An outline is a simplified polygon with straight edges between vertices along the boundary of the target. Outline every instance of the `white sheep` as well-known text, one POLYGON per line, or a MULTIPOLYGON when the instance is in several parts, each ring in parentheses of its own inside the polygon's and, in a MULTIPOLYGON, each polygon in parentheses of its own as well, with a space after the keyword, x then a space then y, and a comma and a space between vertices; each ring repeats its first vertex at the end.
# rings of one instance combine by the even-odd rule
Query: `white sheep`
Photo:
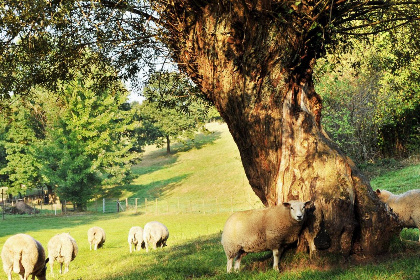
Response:
POLYGON ((43 247, 37 240, 26 234, 16 234, 7 239, 2 249, 1 256, 4 270, 8 277, 8 280, 11 280, 12 271, 19 274, 21 279, 27 280, 32 273, 32 279, 34 280, 35 276, 40 280, 46 280, 46 264, 49 258, 45 259, 45 252, 43 247))
POLYGON ((237 212, 231 215, 226 222, 224 228, 221 241, 227 258, 227 273, 231 272, 234 258, 235 262, 234 270, 239 271, 241 259, 246 253, 253 252, 259 252, 271 250, 274 258, 273 269, 278 271, 279 259, 286 245, 296 242, 300 233, 305 215, 305 209, 310 201, 303 202, 293 200, 276 206, 260 209, 237 212))
MULTIPOLYGON (((389 191, 377 189, 376 193, 380 200, 388 205, 398 216, 404 227, 411 228, 420 228, 420 189, 411 190, 401 194, 397 195, 393 194, 389 191)), ((420 241, 420 234, 419 236, 419 243, 420 241)))
POLYGON ((64 262, 65 266, 65 270, 64 273, 67 273, 69 270, 69 265, 71 261, 75 258, 78 252, 78 247, 76 241, 71 237, 69 233, 61 233, 63 234, 58 234, 52 237, 48 243, 47 248, 48 246, 48 255, 50 262, 51 274, 54 274, 53 269, 54 261, 60 262, 60 274, 63 273, 62 268, 64 262))
POLYGON ((156 221, 151 221, 153 222, 149 222, 144 226, 143 235, 143 239, 145 243, 146 251, 147 253, 149 250, 149 243, 152 243, 153 249, 157 249, 157 246, 162 247, 166 246, 166 242, 169 236, 169 232, 166 226, 161 223, 156 221))
POLYGON ((141 227, 137 226, 133 226, 129 231, 128 237, 128 241, 130 250, 130 253, 132 253, 132 245, 134 245, 134 250, 141 250, 139 249, 145 246, 143 239, 143 230, 141 227))
POLYGON ((88 241, 90 245, 90 250, 92 250, 92 245, 94 245, 94 250, 98 250, 97 249, 102 247, 105 242, 106 239, 105 230, 99 227, 95 226, 88 230, 88 241))

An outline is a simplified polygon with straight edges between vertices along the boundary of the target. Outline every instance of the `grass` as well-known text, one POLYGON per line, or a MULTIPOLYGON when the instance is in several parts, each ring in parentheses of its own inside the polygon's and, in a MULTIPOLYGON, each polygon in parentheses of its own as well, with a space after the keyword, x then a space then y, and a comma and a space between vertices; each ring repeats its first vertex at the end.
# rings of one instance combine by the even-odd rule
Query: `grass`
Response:
MULTIPOLYGON (((1 248, 9 236, 21 232, 28 233, 43 244, 45 248, 50 238, 58 233, 69 232, 76 239, 80 253, 70 265, 70 273, 63 275, 58 274, 59 264, 55 265, 55 276, 51 276, 48 269, 47 279, 110 279, 191 279, 335 279, 339 280, 352 279, 420 279, 420 269, 419 246, 417 242, 409 241, 397 241, 392 245, 393 254, 376 260, 357 262, 337 260, 335 265, 331 265, 331 261, 313 263, 305 254, 287 253, 281 261, 282 273, 279 274, 270 269, 270 253, 249 254, 242 261, 243 272, 236 274, 226 274, 226 259, 220 241, 222 228, 232 209, 221 207, 220 211, 211 214, 175 212, 164 214, 126 212, 106 214, 73 214, 66 216, 15 216, 7 215, 5 220, 0 220, 0 244, 1 248), (143 250, 130 254, 127 238, 130 227, 136 225, 143 226, 147 221, 159 220, 169 227, 170 233, 167 247, 147 253, 143 250), (87 239, 87 230, 94 225, 103 227, 107 234, 105 246, 97 251, 90 251, 87 239)), ((177 145, 173 147, 174 153, 166 156, 165 150, 148 147, 143 162, 134 168, 133 172, 138 176, 132 185, 107 190, 106 196, 125 198, 146 197, 150 199, 157 198, 163 201, 179 201, 184 204, 191 200, 211 200, 215 197, 231 199, 232 195, 237 196, 235 204, 239 208, 254 208, 262 206, 246 181, 239 157, 239 153, 225 125, 212 124, 209 129, 215 132, 209 135, 201 135, 194 141, 185 146, 177 145)), ((373 188, 379 187, 401 192, 408 188, 420 188, 419 176, 420 164, 408 166, 399 166, 393 170, 379 171, 370 166, 372 173, 376 173, 371 182, 373 188)), ((418 229, 403 230, 401 235, 403 240, 418 240, 418 229)), ((0 279, 5 279, 6 275, 0 269, 0 279)), ((15 273, 13 279, 19 279, 15 273)))

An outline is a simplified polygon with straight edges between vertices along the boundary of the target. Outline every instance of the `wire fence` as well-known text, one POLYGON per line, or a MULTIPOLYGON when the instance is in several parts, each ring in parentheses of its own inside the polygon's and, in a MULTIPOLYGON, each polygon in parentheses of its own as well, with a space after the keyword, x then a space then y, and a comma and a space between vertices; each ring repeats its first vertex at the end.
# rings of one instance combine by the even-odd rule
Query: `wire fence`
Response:
MULTIPOLYGON (((215 197, 211 199, 196 199, 174 198, 170 199, 148 198, 105 198, 97 199, 88 203, 87 211, 95 213, 107 213, 130 212, 148 214, 162 214, 185 213, 197 213, 206 214, 226 212, 233 212, 260 207, 260 205, 254 201, 248 200, 244 201, 243 198, 237 198, 233 195, 229 197, 215 197)), ((77 210, 71 202, 65 201, 61 203, 47 204, 43 204, 43 200, 24 201, 25 206, 25 210, 18 213, 10 210, 16 208, 22 209, 18 201, 6 203, 7 202, 0 202, 0 206, 3 213, 10 214, 50 215, 64 215, 73 213, 77 210)))

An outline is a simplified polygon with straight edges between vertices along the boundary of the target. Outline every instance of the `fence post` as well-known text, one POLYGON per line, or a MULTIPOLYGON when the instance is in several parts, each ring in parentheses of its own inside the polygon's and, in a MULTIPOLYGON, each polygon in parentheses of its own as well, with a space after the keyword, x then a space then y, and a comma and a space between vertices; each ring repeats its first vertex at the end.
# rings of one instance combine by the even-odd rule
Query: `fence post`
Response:
POLYGON ((118 213, 120 209, 119 208, 119 199, 117 199, 117 213, 118 213))
POLYGON ((3 191, 5 190, 2 189, 2 193, 1 191, 3 205, 2 210, 2 219, 4 220, 5 219, 4 214, 5 208, 5 204, 3 196, 4 192, 3 191))
POLYGON ((147 213, 147 198, 145 198, 145 213, 147 213))
POLYGON ((105 198, 103 198, 103 213, 105 213, 105 198))
POLYGON ((64 202, 64 210, 66 215, 67 211, 66 207, 67 203, 65 199, 64 202))
POLYGON ((135 198, 135 211, 137 214, 137 212, 138 198, 135 198))

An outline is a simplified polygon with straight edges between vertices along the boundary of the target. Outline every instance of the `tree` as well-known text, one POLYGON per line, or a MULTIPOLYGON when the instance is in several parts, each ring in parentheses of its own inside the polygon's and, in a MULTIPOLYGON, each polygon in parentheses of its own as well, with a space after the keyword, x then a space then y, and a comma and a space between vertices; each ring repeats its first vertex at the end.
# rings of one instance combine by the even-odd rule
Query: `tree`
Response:
POLYGON ((39 150, 43 165, 43 174, 49 184, 57 185, 57 192, 61 200, 72 201, 78 210, 85 210, 88 201, 101 191, 101 187, 107 185, 121 185, 127 183, 131 180, 131 166, 139 158, 139 154, 130 150, 133 145, 129 132, 134 127, 133 112, 130 107, 126 110, 122 110, 126 103, 128 93, 120 83, 116 82, 113 86, 99 93, 97 91, 94 78, 79 76, 74 82, 62 84, 62 94, 56 94, 39 90, 38 93, 49 120, 49 125, 47 129, 47 138, 39 150))
MULTIPOLYGON (((216 107, 227 124, 238 147, 246 174, 252 188, 266 206, 292 199, 313 200, 315 209, 301 237, 301 249, 308 248, 313 253, 323 250, 344 255, 352 253, 374 254, 387 251, 390 240, 400 228, 396 218, 388 213, 383 203, 379 202, 370 186, 354 165, 328 138, 321 126, 322 102, 313 85, 313 67, 317 58, 323 55, 325 45, 334 42, 333 33, 366 35, 406 25, 418 32, 419 1, 367 0, 344 1, 340 0, 300 1, 254 1, 250 0, 218 1, 183 0, 125 1, 102 0, 89 2, 73 0, 62 5, 62 1, 38 2, 34 5, 24 5, 8 1, 3 11, 7 16, 4 21, 1 69, 7 72, 21 58, 35 75, 24 81, 36 82, 53 80, 55 74, 42 66, 59 54, 67 54, 60 66, 73 63, 70 57, 77 56, 80 49, 89 46, 120 67, 123 76, 135 73, 141 64, 149 64, 152 54, 165 54, 166 46, 172 60, 196 83, 204 94, 216 107), (41 47, 37 71, 32 71, 30 61, 34 53, 27 52, 28 57, 9 56, 19 48, 31 49, 33 45, 41 47), (22 39, 17 45, 15 38, 22 39)), ((11 91, 22 83, 16 83, 20 78, 11 75, 2 95, 8 97, 11 91)))
POLYGON ((419 60, 418 56, 412 54, 413 48, 407 45, 411 35, 403 30, 397 34, 383 33, 374 36, 364 41, 351 40, 343 50, 339 52, 329 50, 325 58, 319 59, 315 68, 316 91, 322 96, 324 107, 322 121, 324 128, 336 143, 349 155, 358 162, 373 160, 385 156, 400 156, 412 153, 416 154, 420 133, 417 129, 419 125, 420 105, 419 60))
POLYGON ((144 90, 143 94, 146 99, 138 109, 142 125, 139 131, 139 136, 147 139, 149 144, 153 143, 161 146, 166 141, 167 154, 170 154, 170 148, 171 140, 183 141, 187 138, 194 139, 196 132, 200 130, 205 131, 204 125, 210 104, 199 97, 198 89, 187 79, 176 73, 160 72, 151 76, 144 90))
POLYGON ((12 111, 11 116, 4 118, 3 136, 0 145, 3 151, 2 165, 0 171, 0 175, 3 179, 3 184, 9 187, 9 193, 14 194, 23 193, 27 190, 38 186, 41 182, 40 165, 36 155, 36 142, 38 141, 35 132, 31 123, 32 117, 29 111, 21 100, 16 100, 16 105, 12 111))

